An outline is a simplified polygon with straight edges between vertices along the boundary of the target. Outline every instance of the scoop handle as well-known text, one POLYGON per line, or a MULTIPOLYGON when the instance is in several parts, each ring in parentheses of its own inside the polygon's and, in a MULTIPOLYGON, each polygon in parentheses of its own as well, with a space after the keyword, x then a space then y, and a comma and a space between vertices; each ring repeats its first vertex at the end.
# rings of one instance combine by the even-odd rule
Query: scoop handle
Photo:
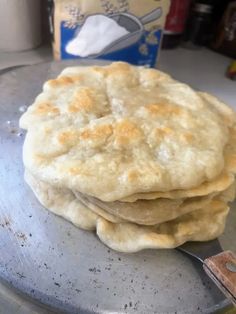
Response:
POLYGON ((225 251, 221 253, 208 258, 204 260, 203 265, 204 270, 207 274, 214 282, 224 294, 235 306, 236 304, 236 256, 233 252, 229 251, 225 251))
POLYGON ((147 14, 140 18, 140 20, 143 25, 154 21, 160 18, 162 14, 162 8, 160 7, 156 9, 155 9, 147 14))

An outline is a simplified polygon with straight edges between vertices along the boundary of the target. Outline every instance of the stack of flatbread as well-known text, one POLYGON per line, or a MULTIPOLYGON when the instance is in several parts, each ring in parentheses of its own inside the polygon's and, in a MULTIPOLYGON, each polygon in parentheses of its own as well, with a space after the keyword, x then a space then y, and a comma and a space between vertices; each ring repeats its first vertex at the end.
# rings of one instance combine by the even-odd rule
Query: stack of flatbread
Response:
POLYGON ((27 130, 23 151, 26 180, 40 202, 49 210, 67 219, 80 228, 91 230, 95 230, 100 240, 113 249, 126 252, 132 252, 147 248, 173 248, 187 241, 205 241, 216 238, 223 232, 229 208, 228 203, 235 198, 236 142, 235 112, 211 95, 195 91, 187 85, 176 81, 168 75, 158 70, 132 66, 122 62, 116 62, 107 66, 77 67, 66 68, 57 78, 46 82, 41 93, 20 119, 20 126, 27 130))

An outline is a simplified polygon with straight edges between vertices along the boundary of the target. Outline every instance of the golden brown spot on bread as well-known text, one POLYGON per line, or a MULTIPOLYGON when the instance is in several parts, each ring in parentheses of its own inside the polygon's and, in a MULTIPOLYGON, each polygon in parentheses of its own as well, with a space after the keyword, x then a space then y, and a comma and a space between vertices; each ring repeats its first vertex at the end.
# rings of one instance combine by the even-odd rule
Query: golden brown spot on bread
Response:
POLYGON ((41 103, 37 105, 34 111, 34 113, 39 115, 50 114, 59 114, 60 112, 60 110, 55 106, 54 106, 49 102, 43 102, 45 103, 41 103))
POLYGON ((222 115, 223 120, 226 125, 232 125, 232 123, 233 123, 235 119, 233 118, 231 117, 233 116, 226 115, 222 115))
POLYGON ((36 154, 35 153, 34 158, 36 162, 42 164, 40 163, 45 163, 46 162, 47 164, 48 160, 48 157, 46 156, 44 156, 40 154, 36 154))
POLYGON ((170 135, 174 133, 173 129, 168 127, 163 127, 161 128, 157 128, 156 131, 156 136, 159 138, 163 139, 165 136, 170 135))
POLYGON ((122 62, 115 62, 117 63, 112 63, 111 65, 103 67, 96 66, 92 67, 92 70, 96 72, 100 73, 104 75, 120 74, 124 74, 131 70, 132 68, 128 63, 122 62))
POLYGON ((105 68, 107 74, 111 74, 117 72, 121 72, 119 71, 125 72, 129 71, 133 68, 127 63, 123 62, 115 62, 117 63, 113 63, 105 68))
POLYGON ((173 104, 170 104, 166 102, 162 102, 160 103, 154 104, 150 104, 145 107, 145 108, 150 114, 158 116, 168 116, 174 114, 174 115, 178 115, 184 112, 184 110, 178 106, 173 104))
POLYGON ((209 205, 209 208, 212 208, 212 210, 221 209, 226 207, 227 205, 224 201, 216 199, 215 199, 211 200, 211 201, 209 205))
POLYGON ((144 80, 150 81, 154 80, 159 79, 163 76, 156 70, 152 69, 147 69, 145 70, 141 73, 143 81, 144 80))
POLYGON ((230 154, 225 156, 225 159, 226 169, 231 172, 236 173, 236 153, 232 153, 230 154))
POLYGON ((105 74, 106 72, 106 68, 104 67, 95 66, 90 69, 93 71, 101 74, 105 74))
POLYGON ((230 137, 234 140, 236 140, 236 127, 235 126, 230 128, 229 129, 230 133, 230 137))
POLYGON ((136 124, 132 122, 127 119, 125 119, 120 122, 119 122, 115 125, 115 129, 114 129, 117 135, 124 135, 130 137, 130 138, 139 136, 141 133, 139 129, 136 124))
POLYGON ((194 138, 194 137, 191 133, 187 132, 183 133, 185 134, 181 134, 181 136, 180 136, 182 141, 188 144, 192 143, 194 138))
POLYGON ((93 90, 88 88, 84 88, 77 92, 72 101, 68 107, 68 111, 71 112, 79 112, 81 111, 90 112, 93 110, 94 106, 95 103, 93 90))
POLYGON ((52 131, 52 128, 46 127, 44 129, 45 134, 47 134, 47 135, 51 133, 52 133, 53 129, 52 131))
POLYGON ((58 78, 47 81, 47 83, 50 87, 54 87, 67 86, 67 85, 75 83, 76 81, 80 81, 82 77, 80 76, 60 76, 62 77, 58 77, 58 78))
POLYGON ((73 175, 76 175, 81 173, 81 171, 80 167, 72 167, 68 169, 69 173, 73 175))
POLYGON ((58 140, 61 144, 65 145, 63 144, 68 144, 73 142, 77 139, 78 135, 77 132, 73 131, 65 131, 61 133, 58 136, 58 140))
POLYGON ((136 181, 137 181, 137 180, 139 176, 139 172, 135 170, 131 170, 130 172, 129 170, 128 176, 127 176, 129 181, 131 182, 136 181))
POLYGON ((111 135, 112 133, 112 126, 109 124, 105 125, 101 125, 97 126, 92 129, 87 129, 83 131, 82 131, 80 135, 81 139, 85 140, 89 140, 104 139, 111 135))
POLYGON ((117 123, 114 127, 115 143, 119 146, 124 146, 128 144, 133 142, 137 142, 142 136, 142 132, 141 131, 137 126, 136 124, 132 122, 127 119, 122 120, 122 121, 117 123))
POLYGON ((126 63, 119 62, 115 64, 112 64, 109 66, 105 68, 105 73, 104 71, 105 76, 107 76, 118 80, 116 81, 122 80, 124 79, 127 83, 128 85, 129 83, 135 81, 137 84, 138 82, 137 78, 133 75, 133 70, 131 66, 126 63))

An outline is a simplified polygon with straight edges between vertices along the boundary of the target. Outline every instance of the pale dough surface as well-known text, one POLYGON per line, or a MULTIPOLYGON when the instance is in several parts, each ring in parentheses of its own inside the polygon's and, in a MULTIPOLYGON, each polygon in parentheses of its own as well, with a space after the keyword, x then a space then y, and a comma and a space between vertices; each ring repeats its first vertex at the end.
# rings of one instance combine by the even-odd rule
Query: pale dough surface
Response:
POLYGON ((176 81, 166 74, 157 70, 132 66, 126 63, 117 62, 105 67, 77 67, 65 69, 58 78, 46 82, 43 91, 20 119, 20 126, 28 130, 24 144, 23 157, 26 168, 39 179, 59 188, 67 188, 110 202, 134 195, 142 196, 146 193, 194 189, 208 181, 214 181, 225 169, 225 148, 229 138, 229 130, 235 120, 235 115, 232 110, 212 96, 197 92, 185 84, 176 81))
POLYGON ((233 183, 235 179, 233 174, 231 173, 225 173, 225 172, 221 174, 215 179, 214 180, 205 182, 198 186, 194 188, 185 190, 175 190, 164 192, 160 192, 142 193, 134 194, 125 198, 122 198, 121 201, 126 202, 134 202, 140 199, 144 199, 149 200, 160 198, 174 199, 178 199, 196 197, 207 195, 216 192, 218 193, 225 190, 227 188, 233 183))

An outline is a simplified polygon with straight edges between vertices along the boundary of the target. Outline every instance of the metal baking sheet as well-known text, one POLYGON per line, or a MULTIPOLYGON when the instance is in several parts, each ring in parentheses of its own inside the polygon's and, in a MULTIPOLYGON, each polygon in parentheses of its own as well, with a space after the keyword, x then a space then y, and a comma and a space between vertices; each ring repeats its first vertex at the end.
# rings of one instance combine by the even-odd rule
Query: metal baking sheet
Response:
MULTIPOLYGON (((82 64, 76 61, 46 63, 19 69, 0 76, 0 180, 1 184, 0 191, 0 277, 5 280, 13 286, 34 299, 51 306, 56 310, 62 310, 68 313, 190 313, 211 313, 228 305, 228 301, 207 277, 204 273, 200 264, 192 259, 175 250, 146 250, 133 254, 124 254, 112 251, 100 242, 93 233, 80 230, 65 220, 49 212, 40 205, 23 179, 22 148, 24 135, 18 126, 18 120, 26 106, 30 105, 36 96, 41 90, 43 82, 56 76, 65 66, 82 64)), ((225 249, 235 250, 236 222, 236 212, 233 203, 225 232, 220 238, 221 245, 225 249)), ((83 64, 102 63, 97 61, 88 61, 83 64)))

